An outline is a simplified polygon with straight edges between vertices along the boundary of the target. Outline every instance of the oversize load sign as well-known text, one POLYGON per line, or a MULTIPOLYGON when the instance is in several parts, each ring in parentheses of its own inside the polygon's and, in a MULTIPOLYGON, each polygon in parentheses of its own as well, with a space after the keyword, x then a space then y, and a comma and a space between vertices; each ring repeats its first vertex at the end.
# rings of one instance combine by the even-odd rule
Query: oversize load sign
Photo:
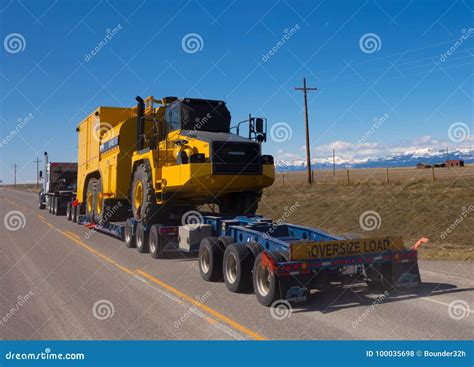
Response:
POLYGON ((378 253, 386 251, 398 251, 406 249, 401 236, 394 237, 380 237, 361 239, 351 239, 317 242, 297 243, 291 244, 291 260, 301 260, 320 259, 347 256, 352 256, 373 253, 378 253))

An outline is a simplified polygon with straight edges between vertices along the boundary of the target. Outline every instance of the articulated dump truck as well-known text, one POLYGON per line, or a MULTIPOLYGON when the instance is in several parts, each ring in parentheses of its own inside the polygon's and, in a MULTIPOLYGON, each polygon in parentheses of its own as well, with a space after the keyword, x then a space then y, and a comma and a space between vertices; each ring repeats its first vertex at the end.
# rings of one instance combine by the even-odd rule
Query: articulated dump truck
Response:
POLYGON ((275 174, 273 156, 262 155, 261 146, 266 139, 266 119, 249 117, 231 129, 231 115, 224 102, 215 100, 168 97, 157 100, 152 97, 144 99, 136 97, 137 104, 132 107, 99 107, 77 126, 79 136, 77 198, 74 206, 70 206, 69 210, 74 211, 73 216, 85 214, 87 220, 99 223, 125 220, 133 212, 134 219, 143 223, 160 223, 173 216, 178 217, 199 206, 209 204, 218 207, 219 213, 227 215, 254 215, 263 189, 273 183, 275 174), (248 124, 248 136, 243 137, 238 134, 242 123, 248 124))

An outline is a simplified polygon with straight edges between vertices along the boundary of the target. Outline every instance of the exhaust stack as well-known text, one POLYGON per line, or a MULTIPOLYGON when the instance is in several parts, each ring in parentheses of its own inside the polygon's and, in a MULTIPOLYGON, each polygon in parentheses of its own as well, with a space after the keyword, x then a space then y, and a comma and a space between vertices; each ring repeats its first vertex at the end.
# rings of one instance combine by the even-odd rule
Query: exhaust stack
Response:
POLYGON ((140 151, 144 149, 144 116, 145 104, 143 99, 139 96, 135 98, 137 102, 137 142, 136 147, 137 151, 140 151))

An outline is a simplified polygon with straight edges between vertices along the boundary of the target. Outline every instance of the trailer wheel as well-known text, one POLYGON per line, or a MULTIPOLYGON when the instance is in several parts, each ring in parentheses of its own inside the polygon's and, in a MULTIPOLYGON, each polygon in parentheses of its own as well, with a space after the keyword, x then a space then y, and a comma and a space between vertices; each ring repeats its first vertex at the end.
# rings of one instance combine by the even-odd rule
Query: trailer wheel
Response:
POLYGON ((249 248, 244 244, 234 244, 227 246, 224 254, 223 269, 224 280, 228 289, 232 292, 236 293, 247 292, 252 289, 252 279, 253 255, 249 248))
POLYGON ((201 276, 204 280, 214 282, 222 280, 223 260, 224 249, 221 243, 214 237, 207 237, 202 240, 200 244, 199 253, 199 268, 201 276))
POLYGON ((252 267, 256 257, 262 252, 262 246, 257 242, 247 242, 246 245, 252 253, 253 256, 252 261, 252 267))
POLYGON ((156 259, 162 257, 163 255, 163 249, 161 245, 160 236, 160 229, 158 225, 152 225, 150 230, 149 237, 149 248, 151 256, 156 259))
POLYGON ((235 243, 235 241, 233 237, 227 236, 221 236, 217 238, 219 239, 218 240, 225 250, 229 245, 235 243))
POLYGON ((133 232, 133 228, 131 224, 130 224, 128 220, 125 225, 124 232, 125 244, 127 248, 135 248, 136 246, 136 238, 133 232))
POLYGON ((143 224, 139 223, 137 226, 136 231, 136 248, 139 253, 144 253, 148 252, 149 248, 149 244, 148 239, 149 235, 149 231, 146 230, 143 224))
POLYGON ((279 280, 268 266, 262 266, 262 260, 263 252, 256 257, 253 268, 253 285, 255 293, 257 299, 262 305, 266 306, 270 306, 277 300, 284 298, 286 292, 279 280))

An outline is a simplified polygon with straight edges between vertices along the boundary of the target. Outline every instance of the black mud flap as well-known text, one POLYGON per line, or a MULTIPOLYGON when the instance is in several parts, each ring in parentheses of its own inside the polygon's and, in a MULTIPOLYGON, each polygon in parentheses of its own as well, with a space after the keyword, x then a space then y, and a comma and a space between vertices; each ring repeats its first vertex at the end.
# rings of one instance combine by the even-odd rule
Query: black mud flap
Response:
POLYGON ((393 287, 399 290, 408 289, 418 288, 421 284, 421 279, 418 265, 417 261, 407 261, 409 262, 392 263, 391 270, 391 283, 393 287))

